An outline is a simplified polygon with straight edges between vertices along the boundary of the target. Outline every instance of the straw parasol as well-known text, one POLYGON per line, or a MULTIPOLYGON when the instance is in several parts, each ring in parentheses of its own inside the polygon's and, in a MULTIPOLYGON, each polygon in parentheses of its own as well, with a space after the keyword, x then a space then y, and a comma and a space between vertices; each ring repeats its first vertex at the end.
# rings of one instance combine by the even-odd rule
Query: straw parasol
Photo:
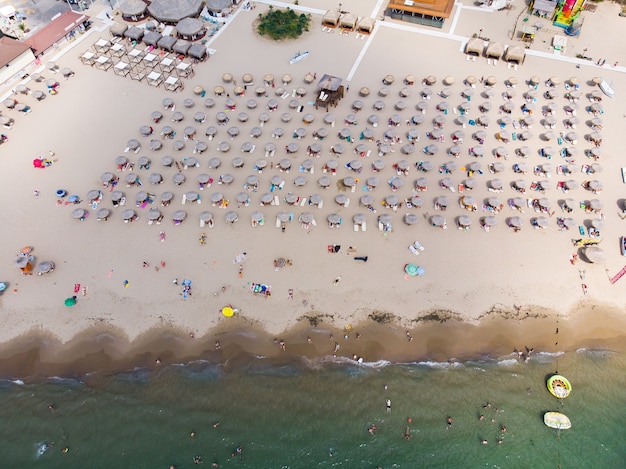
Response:
POLYGON ((584 254, 587 259, 592 263, 603 263, 606 261, 606 257, 604 251, 600 248, 596 246, 589 246, 584 249, 584 254))
POLYGON ((443 80, 443 84, 446 86, 450 86, 455 83, 455 79, 454 77, 449 75, 450 76, 446 76, 443 80))
POLYGON ((238 221, 238 216, 237 212, 233 211, 230 211, 225 214, 225 221, 232 224, 238 221))
POLYGON ((446 221, 444 217, 441 215, 434 215, 430 217, 430 222, 432 226, 439 227, 443 227, 446 225, 446 221))
POLYGON ((471 217, 468 215, 461 215, 457 217, 456 222, 460 229, 461 228, 468 228, 471 224, 471 217))
POLYGON ((539 216, 541 217, 534 217, 531 219, 531 223, 534 227, 539 228, 546 228, 549 224, 549 219, 543 216, 539 216))
POLYGON ((509 217, 507 220, 507 225, 514 228, 520 228, 523 224, 523 223, 522 219, 518 216, 512 216, 514 217, 509 217))
POLYGON ((404 223, 408 225, 412 225, 417 223, 419 219, 418 219, 417 215, 416 215, 412 213, 408 213, 404 215, 403 219, 404 223))

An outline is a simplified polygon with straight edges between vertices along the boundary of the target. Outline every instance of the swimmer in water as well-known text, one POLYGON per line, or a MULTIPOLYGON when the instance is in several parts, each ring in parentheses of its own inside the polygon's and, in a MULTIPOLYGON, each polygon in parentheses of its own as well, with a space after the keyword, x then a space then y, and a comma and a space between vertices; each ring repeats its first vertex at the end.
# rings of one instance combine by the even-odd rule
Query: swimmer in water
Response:
POLYGON ((410 432, 410 428, 407 426, 404 433, 404 439, 406 440, 410 440, 411 438, 410 432))
POLYGON ((488 443, 489 442, 485 439, 484 438, 481 442, 482 445, 487 445, 488 443))
POLYGON ((387 413, 390 413, 392 408, 392 403, 390 399, 386 399, 386 409, 387 413))
POLYGON ((453 420, 449 415, 446 420, 446 428, 448 429, 452 426, 453 420))

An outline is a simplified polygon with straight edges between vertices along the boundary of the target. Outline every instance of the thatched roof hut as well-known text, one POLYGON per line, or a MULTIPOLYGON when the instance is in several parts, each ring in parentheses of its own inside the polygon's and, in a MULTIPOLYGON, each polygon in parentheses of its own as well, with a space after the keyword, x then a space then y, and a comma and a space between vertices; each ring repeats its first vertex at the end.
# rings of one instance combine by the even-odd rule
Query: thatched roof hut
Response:
POLYGON ((197 43, 195 43, 190 46, 187 52, 189 56, 199 60, 204 60, 207 56, 207 50, 205 46, 197 43))
POLYGON ((204 5, 204 0, 152 0, 148 8, 150 15, 158 21, 168 24, 175 24, 187 17, 198 17, 204 5))
POLYGON ((375 20, 372 18, 368 17, 364 17, 359 20, 357 26, 357 31, 361 33, 368 34, 369 34, 373 31, 375 24, 375 20))
POLYGON ((123 19, 127 21, 131 21, 135 22, 143 19, 147 16, 146 12, 147 8, 147 4, 141 0, 127 0, 120 5, 120 9, 123 19))
POLYGON ((474 38, 470 38, 466 45, 465 49, 465 53, 469 55, 482 56, 484 49, 484 40, 477 37, 472 37, 474 38))
POLYGON ((174 45, 177 41, 176 37, 170 36, 164 36, 158 41, 157 46, 160 48, 165 50, 172 51, 174 45))
POLYGON ((143 38, 143 42, 148 45, 157 46, 158 41, 162 38, 162 34, 156 31, 148 31, 144 34, 143 38))
POLYGON ((132 40, 139 41, 141 40, 143 36, 145 31, 143 28, 139 28, 139 27, 134 26, 132 27, 127 29, 124 34, 124 37, 128 38, 132 40))
POLYGON ((503 45, 497 42, 490 42, 485 53, 485 54, 487 58, 491 58, 500 59, 504 53, 504 49, 503 45))
POLYGON ((504 55, 504 60, 510 63, 521 64, 525 61, 525 48, 521 46, 509 46, 506 51, 504 55))
POLYGON ((112 36, 119 37, 123 37, 124 34, 128 28, 128 26, 127 25, 123 23, 119 23, 115 22, 110 28, 110 32, 112 36))
POLYGON ((324 15, 322 19, 322 24, 323 26, 332 27, 337 27, 339 23, 340 13, 335 10, 328 10, 324 15))
POLYGON ((357 18, 353 15, 349 13, 346 14, 342 16, 340 20, 340 27, 344 29, 354 30, 356 26, 357 18))

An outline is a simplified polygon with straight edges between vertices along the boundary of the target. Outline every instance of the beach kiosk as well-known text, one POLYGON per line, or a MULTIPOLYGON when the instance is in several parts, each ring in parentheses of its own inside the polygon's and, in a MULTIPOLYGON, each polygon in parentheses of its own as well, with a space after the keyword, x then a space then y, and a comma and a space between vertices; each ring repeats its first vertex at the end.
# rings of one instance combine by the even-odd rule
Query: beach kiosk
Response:
POLYGON ((315 104, 316 110, 320 107, 326 108, 327 112, 330 106, 336 107, 341 99, 344 97, 344 90, 343 81, 341 78, 325 74, 324 74, 318 83, 318 92, 315 104))

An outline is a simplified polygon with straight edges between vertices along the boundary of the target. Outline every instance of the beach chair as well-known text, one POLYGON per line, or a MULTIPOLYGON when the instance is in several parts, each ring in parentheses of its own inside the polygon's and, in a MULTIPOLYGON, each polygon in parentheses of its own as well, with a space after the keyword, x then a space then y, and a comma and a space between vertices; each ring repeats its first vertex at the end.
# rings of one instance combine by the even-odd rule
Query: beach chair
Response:
POLYGON ((357 232, 359 231, 359 225, 355 223, 354 226, 354 231, 357 232))
POLYGON ((361 231, 365 232, 366 230, 366 222, 363 222, 361 225, 361 231))

